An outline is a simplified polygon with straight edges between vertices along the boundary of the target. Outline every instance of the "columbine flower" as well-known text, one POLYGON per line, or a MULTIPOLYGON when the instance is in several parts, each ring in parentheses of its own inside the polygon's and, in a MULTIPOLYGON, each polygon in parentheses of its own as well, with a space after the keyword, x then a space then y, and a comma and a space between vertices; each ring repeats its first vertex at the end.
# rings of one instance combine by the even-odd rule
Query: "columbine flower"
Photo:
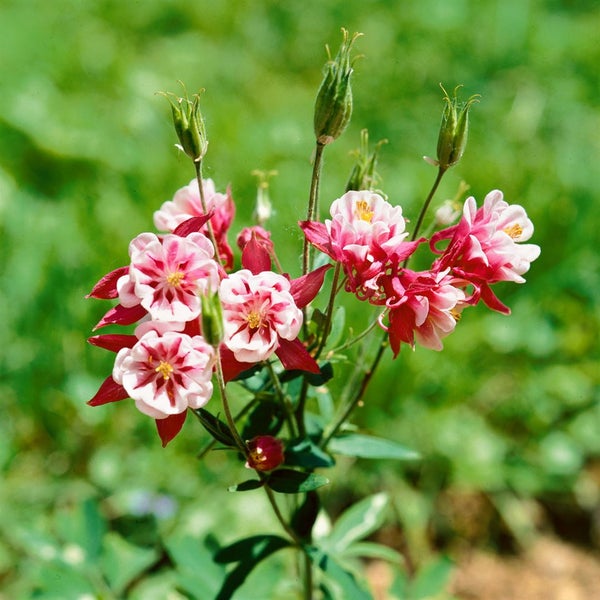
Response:
MULTIPOLYGON (((212 214, 210 221, 217 242, 219 254, 228 268, 232 267, 233 253, 226 239, 226 235, 235 215, 235 207, 229 187, 225 194, 216 191, 215 185, 212 179, 203 179, 203 191, 207 211, 212 214)), ((181 188, 175 193, 173 200, 163 203, 160 209, 154 213, 154 223, 158 230, 172 232, 182 223, 191 218, 205 215, 202 205, 197 178, 193 180, 186 186, 181 188)), ((209 226, 205 225, 201 231, 206 234, 209 226)))
POLYGON ((214 351, 201 336, 191 337, 183 333, 173 331, 159 332, 152 330, 144 334, 133 347, 121 349, 117 354, 113 370, 113 380, 123 387, 141 412, 155 419, 161 419, 184 412, 188 408, 199 408, 205 405, 211 397, 213 391, 211 380, 214 357, 214 351))
POLYGON ((335 260, 342 263, 347 279, 347 290, 355 293, 362 299, 368 298, 374 301, 378 300, 375 296, 379 286, 376 279, 392 265, 397 265, 412 254, 421 240, 413 242, 404 242, 407 235, 401 206, 393 206, 376 193, 369 191, 350 191, 333 202, 330 211, 332 218, 323 224, 314 222, 304 222, 300 224, 310 242, 335 260))
POLYGON ((440 273, 431 271, 419 272, 403 269, 399 275, 387 278, 385 285, 388 298, 386 303, 389 308, 389 335, 390 345, 395 356, 400 350, 401 343, 406 343, 414 347, 416 341, 422 346, 439 351, 443 348, 442 339, 453 331, 460 314, 461 304, 465 297, 464 292, 455 286, 452 277, 448 275, 448 270, 440 273))
POLYGON ((475 292, 469 301, 474 304, 481 297, 491 308, 506 313, 510 312, 491 291, 488 285, 501 281, 525 282, 522 275, 529 270, 531 262, 540 255, 540 247, 534 244, 522 244, 533 235, 533 225, 522 206, 505 203, 501 190, 494 190, 487 195, 481 208, 477 209, 475 198, 470 197, 465 201, 462 219, 457 225, 438 232, 432 236, 430 243, 432 249, 436 252, 436 245, 443 240, 450 239, 449 244, 440 257, 434 264, 434 268, 441 270, 451 268, 454 275, 467 281, 474 286, 475 292))
POLYGON ((265 360, 277 350, 281 339, 292 341, 297 338, 302 322, 303 317, 290 292, 290 282, 283 276, 267 271, 253 275, 251 271, 244 269, 230 275, 221 282, 219 293, 223 309, 225 336, 224 344, 233 352, 235 359, 241 362, 254 363, 265 360))
POLYGON ((130 243, 131 262, 128 274, 121 277, 117 283, 118 294, 121 303, 125 308, 141 304, 155 320, 186 322, 199 316, 201 311, 200 296, 217 288, 219 280, 219 271, 217 263, 213 259, 213 246, 203 233, 193 233, 186 237, 168 234, 161 238, 152 233, 142 233, 130 243))
POLYGON ((282 441, 272 436, 266 435, 258 436, 247 442, 248 454, 248 460, 245 466, 260 471, 270 471, 281 465, 285 461, 284 452, 284 447, 282 441))

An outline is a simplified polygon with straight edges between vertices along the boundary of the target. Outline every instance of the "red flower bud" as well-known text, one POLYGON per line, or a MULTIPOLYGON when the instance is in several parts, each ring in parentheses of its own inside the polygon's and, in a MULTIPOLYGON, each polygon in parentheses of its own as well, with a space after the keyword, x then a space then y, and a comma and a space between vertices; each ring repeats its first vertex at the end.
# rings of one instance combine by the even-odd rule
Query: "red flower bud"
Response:
POLYGON ((270 471, 281 465, 284 461, 284 449, 282 441, 272 436, 266 435, 258 436, 247 442, 248 452, 248 459, 247 466, 258 471, 270 471))

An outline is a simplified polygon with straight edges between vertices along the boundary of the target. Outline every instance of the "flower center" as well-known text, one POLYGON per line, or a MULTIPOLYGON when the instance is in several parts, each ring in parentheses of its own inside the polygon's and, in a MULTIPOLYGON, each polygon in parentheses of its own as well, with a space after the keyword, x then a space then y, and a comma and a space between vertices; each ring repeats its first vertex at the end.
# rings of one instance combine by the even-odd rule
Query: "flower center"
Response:
POLYGON ((355 213, 356 218, 371 223, 374 212, 370 210, 370 204, 365 200, 361 200, 356 202, 355 209, 354 213, 355 213))
POLYGON ((522 227, 518 224, 516 223, 512 225, 503 229, 503 231, 513 239, 515 239, 521 236, 523 231, 522 227))
POLYGON ((181 283, 184 278, 185 274, 184 272, 180 271, 176 271, 172 273, 171 273, 167 276, 166 280, 169 285, 173 287, 178 287, 181 283))
POLYGON ((171 364, 165 361, 161 360, 159 365, 155 368, 155 372, 160 374, 166 382, 169 379, 174 370, 171 364))
POLYGON ((251 329, 258 329, 262 324, 262 317, 259 312, 254 310, 249 313, 246 318, 248 325, 251 329))

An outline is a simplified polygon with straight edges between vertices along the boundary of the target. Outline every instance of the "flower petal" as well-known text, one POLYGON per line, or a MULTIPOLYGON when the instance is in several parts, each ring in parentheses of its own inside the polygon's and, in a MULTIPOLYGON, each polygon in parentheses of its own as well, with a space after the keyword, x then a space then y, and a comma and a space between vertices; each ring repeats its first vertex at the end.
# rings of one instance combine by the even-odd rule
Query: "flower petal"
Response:
POLYGON ((87 402, 88 405, 93 406, 97 406, 125 399, 129 397, 129 395, 122 385, 115 382, 111 375, 106 378, 93 398, 87 402))
POLYGON ((284 367, 288 370, 301 370, 316 374, 320 374, 320 369, 318 364, 308 352, 300 340, 298 338, 291 340, 280 339, 280 343, 275 353, 281 361, 284 367))
POLYGON ((147 314, 147 312, 141 305, 137 305, 130 307, 125 307, 119 304, 109 310, 93 329, 94 331, 100 328, 111 324, 128 325, 134 323, 139 320, 147 314))
POLYGON ((117 297, 118 293, 116 284, 119 278, 129 273, 129 266, 125 266, 116 269, 107 274, 98 281, 86 298, 113 299, 117 297))
POLYGON ((163 448, 180 432, 187 416, 187 410, 177 414, 171 415, 163 419, 156 419, 156 424, 159 435, 161 439, 163 448))
POLYGON ((297 306, 301 308, 305 307, 317 294, 322 287, 324 278, 326 271, 333 267, 331 264, 327 264, 290 282, 290 292, 297 306))

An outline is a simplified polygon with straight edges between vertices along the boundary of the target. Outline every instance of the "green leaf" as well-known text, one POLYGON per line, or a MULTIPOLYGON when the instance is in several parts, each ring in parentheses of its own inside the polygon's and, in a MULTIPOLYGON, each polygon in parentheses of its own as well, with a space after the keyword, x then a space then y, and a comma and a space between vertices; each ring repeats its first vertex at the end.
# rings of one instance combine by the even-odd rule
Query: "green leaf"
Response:
POLYGON ((225 575, 224 567, 213 560, 214 551, 210 547, 210 539, 201 540, 196 537, 186 536, 168 538, 165 543, 167 551, 176 567, 178 585, 187 592, 199 600, 209 597, 215 597, 223 583, 225 575))
POLYGON ((353 573, 346 570, 333 560, 331 556, 319 548, 309 547, 306 551, 314 565, 318 567, 326 577, 326 586, 330 597, 339 600, 372 600, 372 595, 358 583, 353 573))
POLYGON ((312 491, 329 483, 328 479, 321 475, 313 473, 304 473, 299 471, 288 469, 280 469, 273 472, 268 478, 267 483, 272 490, 281 493, 299 493, 312 491))
POLYGON ((305 373, 306 380, 313 386, 317 387, 324 384, 332 378, 334 374, 332 364, 328 361, 323 363, 319 364, 320 372, 319 374, 313 373, 305 373))
POLYGON ((363 458, 378 459, 413 460, 419 459, 420 455, 415 451, 393 441, 381 438, 361 434, 349 433, 332 438, 329 443, 328 447, 332 453, 363 458))
POLYGON ((289 546, 291 542, 279 536, 271 535, 256 535, 235 542, 218 550, 214 556, 214 560, 218 563, 225 564, 235 562, 248 560, 261 555, 268 548, 274 551, 284 547, 289 546))
POLYGON ((291 466, 297 466, 309 468, 330 467, 334 466, 335 462, 333 458, 308 438, 295 441, 286 447, 285 454, 285 464, 291 466))
POLYGON ((261 535, 244 539, 234 543, 220 550, 215 556, 215 561, 225 563, 240 561, 238 565, 228 574, 215 600, 229 600, 235 592, 244 582, 247 577, 257 564, 278 550, 290 546, 291 542, 278 536, 268 535, 261 535))
POLYGON ((387 546, 372 542, 354 542, 343 551, 343 557, 348 558, 357 557, 383 560, 391 563, 402 564, 404 560, 403 556, 395 550, 387 546))
POLYGON ((238 492, 249 491, 257 489, 264 485, 262 481, 255 479, 251 479, 235 485, 228 487, 228 492, 238 492))
POLYGON ((285 412, 281 403, 274 400, 270 394, 264 399, 260 399, 253 410, 248 414, 242 433, 242 438, 248 440, 260 435, 269 435, 276 436, 280 430, 285 418, 285 412))
POLYGON ((319 513, 320 505, 320 500, 316 491, 311 491, 306 494, 304 502, 300 505, 293 515, 290 524, 293 530, 302 538, 309 538, 319 513))
POLYGON ((438 595, 445 590, 447 586, 454 567, 453 563, 446 557, 441 557, 433 562, 425 565, 420 569, 416 577, 410 584, 410 598, 416 600, 424 600, 438 595))
POLYGON ((333 554, 341 553, 354 542, 366 537, 381 527, 385 518, 385 514, 389 501, 388 496, 384 493, 379 493, 366 498, 353 505, 342 514, 335 523, 329 535, 323 542, 333 554))
POLYGON ((203 408, 199 408, 193 410, 203 426, 214 439, 229 447, 235 447, 236 443, 227 424, 222 421, 203 408))
POLYGON ((151 565, 158 559, 158 553, 155 549, 141 548, 130 543, 114 532, 108 532, 104 539, 104 551, 102 559, 103 569, 113 591, 119 595, 132 580, 151 565))

